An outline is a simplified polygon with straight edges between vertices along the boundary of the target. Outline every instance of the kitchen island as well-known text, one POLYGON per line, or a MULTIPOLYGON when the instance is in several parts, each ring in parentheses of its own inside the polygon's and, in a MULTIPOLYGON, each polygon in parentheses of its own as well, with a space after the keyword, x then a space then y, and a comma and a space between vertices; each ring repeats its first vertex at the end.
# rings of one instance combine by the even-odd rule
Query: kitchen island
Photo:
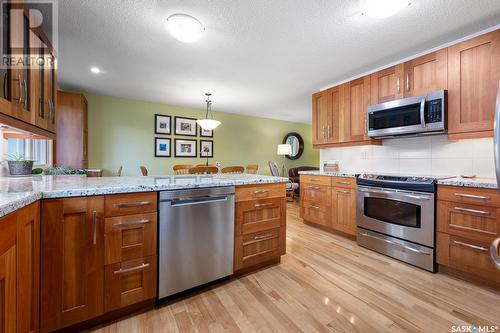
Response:
MULTIPOLYGON (((192 189, 234 186, 234 277, 279 262, 285 251, 285 231, 286 221, 285 178, 243 174, 184 175, 153 177, 126 177, 88 178, 84 176, 37 176, 22 178, 0 178, 0 276, 8 289, 18 291, 2 294, 1 309, 7 309, 6 325, 19 332, 32 331, 50 332, 61 329, 78 330, 111 320, 138 310, 154 306, 157 294, 158 230, 158 212, 159 192, 192 189)), ((177 253, 181 263, 183 253, 177 253)), ((220 254, 207 252, 207 256, 220 254)), ((170 274, 177 272, 174 266, 170 274)))

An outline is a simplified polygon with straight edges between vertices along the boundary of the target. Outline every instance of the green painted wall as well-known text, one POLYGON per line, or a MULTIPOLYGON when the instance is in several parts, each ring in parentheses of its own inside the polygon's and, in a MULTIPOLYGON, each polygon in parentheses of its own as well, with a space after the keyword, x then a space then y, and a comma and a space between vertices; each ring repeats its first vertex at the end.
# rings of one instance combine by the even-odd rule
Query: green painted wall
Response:
MULTIPOLYGON (((139 166, 144 165, 148 168, 151 175, 161 175, 172 174, 172 165, 177 164, 198 164, 205 163, 206 159, 198 158, 154 158, 154 136, 172 138, 172 157, 174 146, 173 138, 193 138, 191 137, 154 135, 154 114, 164 114, 174 116, 183 116, 195 118, 204 116, 204 110, 180 107, 163 104, 90 94, 85 94, 88 100, 89 142, 89 168, 104 168, 104 175, 113 175, 121 164, 124 168, 123 175, 140 175, 139 166)), ((303 136, 305 144, 304 154, 296 161, 286 160, 286 167, 306 165, 319 166, 319 151, 312 149, 311 125, 219 112, 214 112, 214 117, 223 123, 214 131, 214 159, 209 159, 209 163, 222 162, 221 166, 259 164, 259 174, 270 174, 267 161, 274 160, 281 166, 282 157, 275 154, 277 146, 288 132, 298 132, 303 136)))

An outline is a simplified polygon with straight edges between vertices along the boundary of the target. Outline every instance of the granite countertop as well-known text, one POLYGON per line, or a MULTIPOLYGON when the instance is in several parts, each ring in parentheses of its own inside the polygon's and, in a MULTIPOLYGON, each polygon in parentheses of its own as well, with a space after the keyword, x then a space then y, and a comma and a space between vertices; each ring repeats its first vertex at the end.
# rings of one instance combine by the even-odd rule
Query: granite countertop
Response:
POLYGON ((309 175, 322 176, 341 177, 348 177, 355 178, 357 174, 356 173, 348 172, 323 172, 318 170, 315 170, 311 171, 299 171, 299 174, 302 175, 309 175))
POLYGON ((246 174, 219 174, 215 175, 181 175, 137 177, 88 177, 79 175, 75 176, 37 176, 17 178, 9 177, 0 177, 0 217, 10 213, 43 198, 58 198, 125 193, 170 190, 245 185, 275 183, 283 183, 288 182, 288 178, 246 174))
POLYGON ((452 177, 454 178, 438 179, 438 185, 458 186, 463 187, 485 188, 486 189, 498 189, 497 181, 493 178, 472 178, 452 177))

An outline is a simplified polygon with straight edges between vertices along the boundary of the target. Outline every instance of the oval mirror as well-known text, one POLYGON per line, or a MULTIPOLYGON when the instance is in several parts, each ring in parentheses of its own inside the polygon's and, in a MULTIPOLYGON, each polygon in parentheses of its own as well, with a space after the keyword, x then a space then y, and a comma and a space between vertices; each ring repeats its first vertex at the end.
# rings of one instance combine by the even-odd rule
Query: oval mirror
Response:
POLYGON ((283 140, 283 144, 287 144, 291 145, 292 149, 291 148, 292 153, 290 155, 286 155, 287 158, 291 160, 295 160, 299 158, 302 154, 304 149, 304 143, 303 139, 300 134, 299 134, 295 132, 290 132, 285 136, 283 140))

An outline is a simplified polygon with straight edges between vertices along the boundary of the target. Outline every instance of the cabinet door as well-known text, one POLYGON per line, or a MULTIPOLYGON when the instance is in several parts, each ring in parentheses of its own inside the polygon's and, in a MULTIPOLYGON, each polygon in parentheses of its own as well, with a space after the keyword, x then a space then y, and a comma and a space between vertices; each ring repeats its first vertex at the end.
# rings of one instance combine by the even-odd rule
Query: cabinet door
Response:
MULTIPOLYGON (((12 71, 6 68, 2 68, 7 66, 3 66, 0 69, 0 82, 1 86, 0 91, 0 112, 9 116, 13 116, 13 110, 10 102, 12 97, 11 90, 12 71)), ((10 49, 11 45, 10 40, 10 5, 7 3, 3 3, 4 9, 2 21, 2 48, 6 54, 10 54, 10 49)))
POLYGON ((235 241, 234 266, 235 271, 254 266, 280 257, 280 255, 284 254, 284 246, 285 240, 280 228, 278 228, 250 234, 236 236, 235 241))
POLYGON ((343 135, 344 134, 339 132, 341 128, 340 125, 343 119, 344 103, 344 86, 342 85, 327 90, 327 100, 328 104, 327 113, 327 122, 326 127, 327 143, 336 143, 340 142, 343 135))
POLYGON ((46 65, 45 74, 45 98, 47 106, 47 130, 54 133, 56 132, 56 114, 57 110, 56 106, 57 80, 57 59, 53 52, 50 52, 47 59, 49 59, 46 65))
POLYGON ((82 146, 83 154, 82 167, 84 168, 88 168, 88 104, 86 99, 84 96, 82 103, 82 125, 83 123, 82 130, 82 146))
POLYGON ((404 95, 405 97, 416 96, 437 90, 447 89, 447 49, 443 49, 417 58, 404 63, 405 86, 404 95))
POLYGON ((18 332, 39 332, 39 310, 40 264, 40 203, 36 202, 22 209, 17 212, 17 293, 17 326, 18 332))
POLYGON ((377 104, 403 98, 403 74, 404 68, 403 63, 395 66, 382 70, 372 74, 370 80, 371 87, 370 104, 377 104))
POLYGON ((367 134, 367 112, 370 101, 370 76, 366 76, 352 81, 345 84, 345 100, 344 111, 345 115, 344 119, 345 133, 345 142, 356 141, 363 141, 368 139, 367 134))
POLYGON ((449 122, 449 133, 456 133, 486 131, 492 131, 495 109, 496 97, 500 76, 500 30, 499 30, 459 43, 448 48, 449 58, 448 68, 449 80, 448 102, 449 122))
POLYGON ((236 203, 235 224, 235 235, 243 235, 280 227, 286 215, 286 204, 284 198, 275 198, 271 199, 263 199, 236 203))
MULTIPOLYGON (((18 61, 13 66, 11 72, 11 88, 13 113, 16 118, 28 123, 32 122, 31 103, 31 69, 29 65, 23 65, 22 61, 18 61)), ((32 56, 30 45, 30 22, 27 10, 23 8, 22 3, 16 3, 11 6, 19 6, 11 10, 10 21, 10 26, 11 32, 10 37, 11 49, 12 53, 16 59, 32 56)))
POLYGON ((312 118, 313 144, 323 144, 327 143, 327 126, 329 122, 328 115, 328 94, 325 92, 320 92, 313 95, 312 100, 312 118))
POLYGON ((16 246, 14 245, 6 251, 0 254, 0 326, 0 332, 11 333, 17 332, 16 329, 16 258, 16 246))
MULTIPOLYGON (((48 124, 47 109, 47 104, 45 96, 45 92, 46 88, 45 83, 45 78, 46 64, 42 62, 33 63, 33 67, 31 71, 31 85, 30 89, 32 93, 31 108, 33 111, 33 124, 41 128, 46 129, 48 124)), ((32 52, 36 59, 46 59, 46 50, 41 38, 35 34, 31 34, 31 44, 33 49, 32 52)))
POLYGON ((16 333, 16 302, 17 304, 16 282, 16 213, 12 213, 0 219, 0 306, 0 332, 4 333, 16 333))
POLYGON ((332 228, 339 231, 352 235, 356 235, 356 191, 352 189, 337 188, 333 188, 332 193, 332 228))
POLYGON ((42 248, 41 265, 42 269, 41 278, 41 326, 43 332, 59 329, 97 316, 103 313, 104 273, 104 197, 85 197, 56 200, 45 200, 42 204, 42 248))

